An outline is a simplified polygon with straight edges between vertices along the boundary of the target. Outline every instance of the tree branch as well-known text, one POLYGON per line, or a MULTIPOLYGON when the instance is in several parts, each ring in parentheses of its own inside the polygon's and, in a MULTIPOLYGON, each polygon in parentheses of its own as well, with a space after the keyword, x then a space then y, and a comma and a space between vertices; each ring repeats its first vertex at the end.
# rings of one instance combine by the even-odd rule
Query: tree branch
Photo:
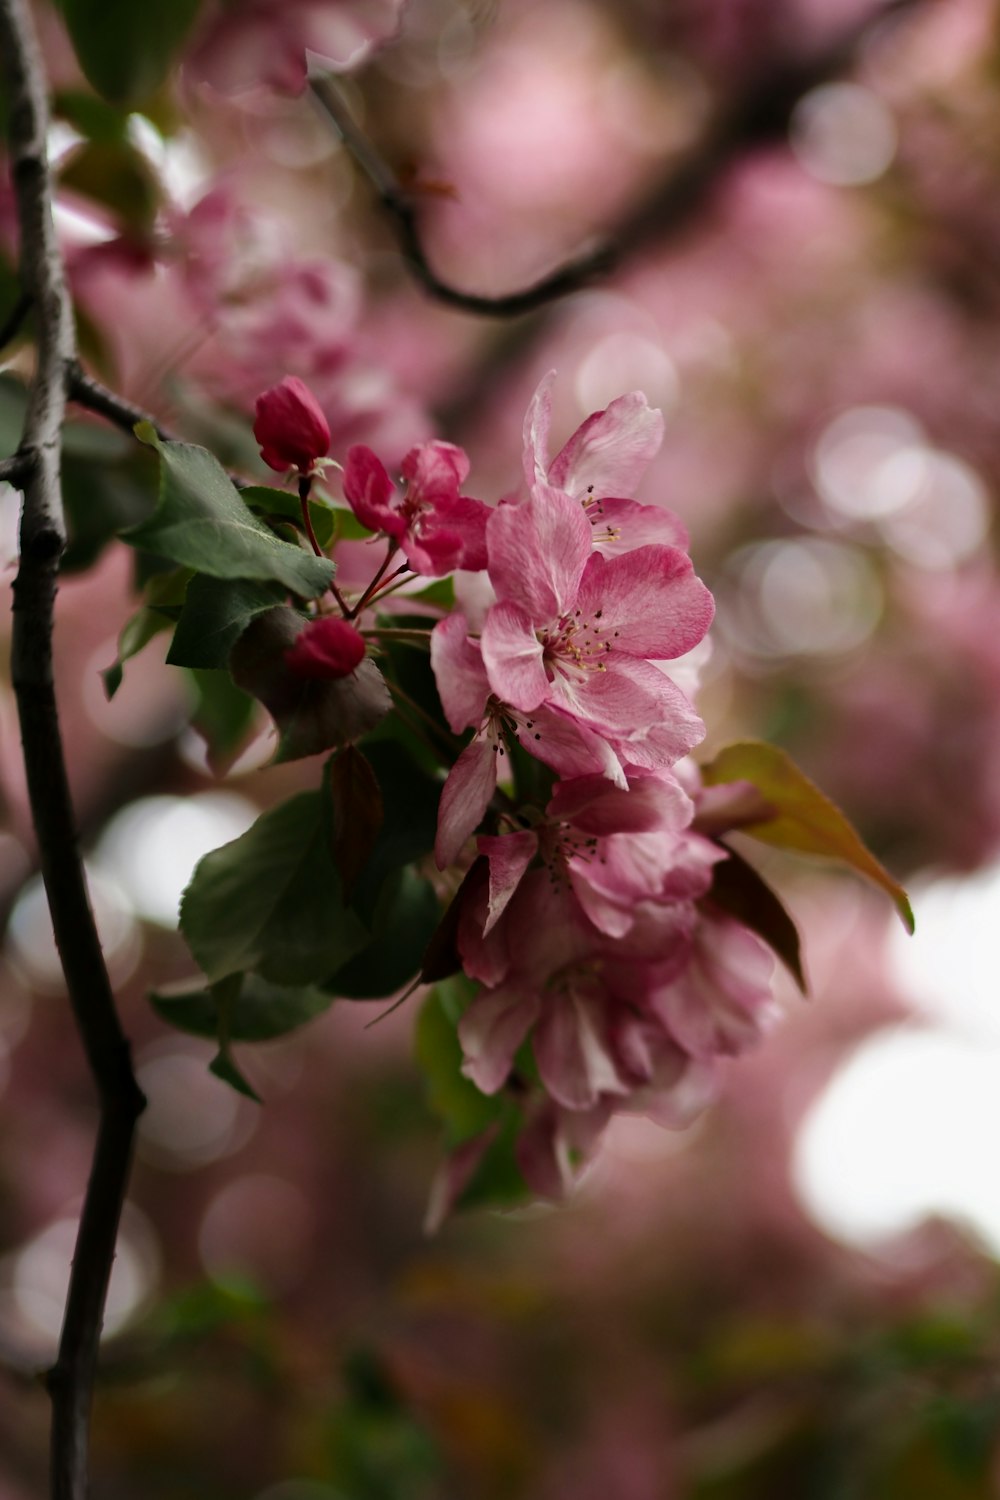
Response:
MULTIPOLYGON (((786 136, 794 106, 811 89, 848 69, 874 30, 892 18, 918 6, 924 0, 882 0, 869 13, 850 24, 821 52, 808 58, 782 57, 749 81, 746 87, 719 111, 699 145, 679 167, 672 167, 649 194, 625 214, 604 245, 572 260, 528 288, 490 298, 455 288, 438 276, 429 263, 420 238, 417 203, 353 117, 335 81, 325 72, 310 75, 310 89, 355 161, 368 178, 393 225, 402 254, 412 275, 434 299, 474 314, 507 320, 542 308, 608 274, 655 238, 679 234, 699 211, 729 167, 750 148, 786 136)), ((468 413, 480 410, 485 389, 543 332, 544 320, 525 320, 491 351, 478 377, 468 380, 445 414, 447 424, 461 425, 468 413)))
POLYGON ((65 367, 66 393, 69 400, 104 417, 131 435, 137 422, 147 422, 155 429, 162 442, 172 440, 172 435, 157 422, 155 418, 143 409, 125 400, 85 372, 75 353, 67 362, 65 367))
POLYGON ((58 1358, 47 1379, 53 1405, 51 1493, 55 1500, 85 1500, 87 1482, 90 1412, 104 1306, 130 1164, 134 1125, 144 1102, 132 1069, 128 1044, 120 1025, 90 906, 78 848, 53 684, 52 634, 59 559, 66 541, 61 489, 60 454, 67 371, 76 359, 72 315, 52 215, 52 189, 45 145, 49 121, 43 70, 26 0, 0 0, 0 43, 10 104, 10 161, 19 222, 23 290, 35 307, 37 357, 18 460, 18 484, 24 489, 20 566, 14 586, 12 677, 20 721, 29 796, 44 881, 73 1014, 100 1097, 100 1123, 73 1262, 58 1358))
POLYGON ((577 258, 527 288, 500 297, 486 296, 459 290, 440 278, 430 265, 420 240, 416 204, 379 152, 354 119, 333 77, 318 71, 309 78, 310 89, 354 159, 370 180, 395 228, 397 239, 411 273, 437 301, 478 315, 508 318, 533 310, 576 289, 609 269, 607 248, 577 258))

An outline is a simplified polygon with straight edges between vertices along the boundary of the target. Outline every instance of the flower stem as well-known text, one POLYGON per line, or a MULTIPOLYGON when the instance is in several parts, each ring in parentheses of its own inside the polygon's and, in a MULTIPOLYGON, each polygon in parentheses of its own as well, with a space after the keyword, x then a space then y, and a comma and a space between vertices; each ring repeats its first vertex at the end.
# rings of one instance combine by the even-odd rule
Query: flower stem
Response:
MULTIPOLYGON (((371 581, 361 597, 354 606, 348 618, 355 618, 374 596, 390 562, 398 549, 398 544, 394 539, 390 539, 386 555, 371 581)), ((397 571, 401 572, 407 570, 405 566, 397 571)))

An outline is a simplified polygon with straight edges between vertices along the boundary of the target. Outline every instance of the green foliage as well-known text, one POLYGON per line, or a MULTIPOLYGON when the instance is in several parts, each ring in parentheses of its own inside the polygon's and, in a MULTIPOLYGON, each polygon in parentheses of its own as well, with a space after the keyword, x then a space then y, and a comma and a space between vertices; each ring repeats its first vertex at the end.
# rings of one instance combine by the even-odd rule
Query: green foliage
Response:
POLYGON ((244 835, 202 858, 182 899, 180 927, 197 962, 212 982, 249 969, 278 984, 303 985, 325 979, 365 944, 368 934, 360 919, 343 902, 339 877, 332 856, 329 829, 320 792, 303 793, 263 814, 244 835))
POLYGON ((88 570, 107 546, 124 529, 141 523, 149 516, 155 505, 155 469, 148 454, 117 431, 91 423, 67 423, 63 432, 63 490, 69 544, 60 561, 60 571, 65 574, 88 570))
POLYGON ((760 742, 742 742, 725 747, 701 772, 704 783, 711 786, 740 781, 751 783, 763 800, 758 816, 740 824, 740 831, 771 845, 841 860, 889 893, 908 931, 913 931, 913 915, 906 893, 863 843, 844 815, 805 775, 782 749, 760 742))
POLYGON ((254 723, 257 712, 255 700, 239 688, 227 672, 214 669, 188 669, 187 675, 196 693, 197 701, 192 717, 193 726, 206 741, 208 764, 218 774, 223 774, 243 745, 254 723))
POLYGON ((60 0, 64 17, 81 69, 96 91, 113 104, 138 103, 148 98, 164 80, 199 11, 199 0, 145 0, 140 6, 129 0, 60 0))
POLYGON ((802 966, 799 935, 795 925, 781 901, 753 867, 732 850, 728 850, 728 857, 714 866, 713 881, 710 895, 712 902, 747 926, 765 941, 786 966, 802 992, 806 994, 807 988, 802 966))
POLYGON ((146 603, 126 621, 119 635, 117 656, 114 662, 101 673, 106 695, 109 700, 114 697, 123 679, 124 663, 135 656, 158 634, 170 629, 178 617, 190 576, 189 570, 177 569, 154 578, 147 589, 146 603))
POLYGON ((433 886, 407 865, 389 874, 383 884, 371 920, 371 941, 328 980, 325 986, 333 993, 351 999, 378 999, 389 995, 402 988, 419 973, 424 952, 440 918, 440 906, 433 886))
POLYGON ((133 232, 146 233, 152 228, 161 200, 160 184, 146 157, 125 139, 101 139, 87 141, 72 151, 59 170, 59 186, 83 197, 110 211, 121 227, 133 232))
POLYGON ((306 599, 324 593, 334 573, 333 564, 277 538, 271 530, 251 512, 217 460, 206 449, 183 443, 161 442, 148 424, 138 424, 137 434, 159 452, 161 463, 160 492, 156 510, 148 520, 124 533, 124 539, 134 546, 145 548, 178 564, 218 579, 248 579, 279 584, 306 599))
POLYGON ((358 877, 370 856, 384 820, 384 807, 381 789, 371 763, 356 746, 350 745, 328 762, 328 787, 333 818, 333 854, 347 897, 351 897, 358 877))
MULTIPOLYGON (((229 1002, 227 1022, 229 1039, 234 1042, 257 1042, 270 1040, 287 1034, 327 1011, 333 1002, 332 996, 316 988, 274 984, 254 974, 245 974, 238 992, 229 1002)), ((200 981, 187 981, 180 985, 168 986, 150 994, 150 1001, 162 1019, 180 1031, 211 1039, 219 1037, 221 1019, 217 991, 200 981)))
POLYGON ((167 659, 171 665, 210 669, 226 669, 231 650, 253 619, 276 606, 282 598, 281 590, 271 584, 240 579, 224 580, 197 573, 189 583, 184 603, 167 659))
MULTIPOLYGON (((301 502, 297 494, 274 487, 262 486, 250 486, 241 490, 241 498, 248 507, 265 520, 278 520, 290 522, 300 531, 304 530, 302 518, 301 502)), ((336 528, 336 513, 331 506, 321 501, 310 499, 308 503, 310 520, 317 540, 321 547, 328 548, 334 539, 336 528)))
POLYGON ((366 743, 365 754, 375 774, 381 794, 384 815, 381 827, 369 857, 359 875, 354 896, 354 905, 367 921, 373 921, 383 884, 391 874, 429 854, 433 848, 436 830, 440 783, 425 773, 401 746, 391 741, 366 743))

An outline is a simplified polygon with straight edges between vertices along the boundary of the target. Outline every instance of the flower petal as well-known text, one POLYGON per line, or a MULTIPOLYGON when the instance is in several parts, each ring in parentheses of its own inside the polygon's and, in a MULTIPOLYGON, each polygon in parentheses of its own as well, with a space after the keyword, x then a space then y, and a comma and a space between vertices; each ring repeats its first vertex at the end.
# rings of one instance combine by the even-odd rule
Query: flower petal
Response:
POLYGON ((499 836, 481 836, 477 842, 478 851, 489 860, 489 897, 488 916, 483 931, 485 937, 493 928, 507 906, 538 849, 538 836, 529 829, 499 836))
POLYGON ((644 393, 636 391, 617 398, 605 409, 590 415, 571 437, 550 466, 548 473, 549 482, 578 499, 590 492, 598 496, 630 496, 662 443, 664 425, 662 412, 649 406, 644 393))
POLYGON ((676 657, 695 646, 706 634, 715 612, 711 593, 694 573, 690 558, 678 549, 651 544, 610 559, 595 551, 591 556, 581 582, 576 605, 583 619, 597 622, 602 635, 616 648, 638 657, 664 659, 676 657))
POLYGON ((540 1003, 536 994, 509 986, 482 991, 475 997, 459 1023, 458 1034, 465 1058, 461 1071, 486 1094, 496 1093, 506 1081, 518 1049, 537 1017, 540 1003))
POLYGON ((499 600, 519 605, 532 622, 550 624, 573 607, 585 565, 593 552, 591 529, 581 506, 562 493, 544 484, 535 484, 530 500, 522 504, 501 503, 490 515, 486 531, 489 573, 499 600))
POLYGON ((459 733, 471 726, 479 726, 482 721, 490 688, 481 654, 476 644, 469 639, 466 618, 460 613, 454 613, 436 624, 431 634, 430 649, 431 664, 445 716, 453 732, 459 733))
POLYGON ((462 751, 445 782, 439 802, 435 857, 439 869, 444 869, 455 861, 465 841, 480 823, 496 787, 496 746, 484 737, 477 737, 462 751))
POLYGON ((364 445, 354 445, 349 449, 346 457, 343 480, 344 494, 359 521, 371 531, 384 533, 398 539, 406 531, 406 521, 396 507, 397 495, 391 480, 384 466, 373 451, 364 445))
POLYGON ((537 638, 528 615, 514 603, 499 603, 489 611, 481 637, 482 658, 491 688, 500 699, 525 712, 530 712, 543 702, 549 693, 549 683, 543 666, 543 648, 537 638))

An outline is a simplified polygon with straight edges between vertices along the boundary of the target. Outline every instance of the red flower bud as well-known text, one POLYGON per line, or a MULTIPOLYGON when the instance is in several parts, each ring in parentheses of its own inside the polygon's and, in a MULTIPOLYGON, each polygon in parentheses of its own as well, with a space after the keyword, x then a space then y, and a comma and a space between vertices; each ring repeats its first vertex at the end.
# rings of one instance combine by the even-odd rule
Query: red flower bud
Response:
POLYGON ((334 679, 348 676, 358 667, 365 655, 365 642, 357 630, 345 620, 330 616, 323 616, 309 622, 284 654, 285 662, 294 675, 305 678, 334 679))
POLYGON ((317 460, 327 454, 330 444, 330 431, 325 417, 316 399, 306 385, 295 376, 286 376, 279 384, 261 394, 256 400, 253 432, 261 448, 261 455, 267 465, 278 472, 294 467, 304 474, 311 472, 317 460))

